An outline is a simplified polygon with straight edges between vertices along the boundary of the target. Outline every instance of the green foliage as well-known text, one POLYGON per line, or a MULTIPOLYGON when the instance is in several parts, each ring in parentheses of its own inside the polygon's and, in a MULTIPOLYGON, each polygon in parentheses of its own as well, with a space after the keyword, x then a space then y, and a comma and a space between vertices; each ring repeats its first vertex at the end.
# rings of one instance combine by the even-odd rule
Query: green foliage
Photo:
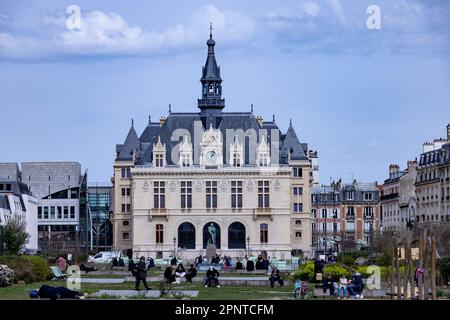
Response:
POLYGON ((12 255, 8 256, 0 256, 0 264, 5 264, 9 266, 9 268, 13 269, 15 273, 15 281, 23 281, 28 284, 30 283, 43 281, 51 278, 49 267, 46 260, 41 257, 37 256, 15 256, 12 255))
POLYGON ((358 258, 362 257, 366 258, 370 255, 367 251, 363 251, 357 250, 359 251, 354 251, 346 252, 339 254, 337 258, 337 262, 344 264, 348 266, 352 266, 355 264, 355 260, 358 258))
POLYGON ((330 264, 326 266, 323 270, 323 276, 326 278, 327 274, 331 274, 332 278, 336 281, 338 281, 341 275, 343 275, 347 278, 349 278, 351 274, 351 271, 349 267, 343 264, 337 263, 333 264, 330 264))
POLYGON ((314 262, 312 261, 308 261, 300 266, 296 272, 294 273, 293 277, 295 280, 299 279, 303 281, 310 281, 310 282, 315 280, 314 266, 314 262))
POLYGON ((443 257, 445 258, 441 258, 438 262, 438 267, 442 277, 444 283, 448 283, 450 280, 450 257, 443 257))
POLYGON ((384 252, 380 254, 379 254, 376 259, 376 265, 383 266, 390 266, 391 264, 392 256, 393 255, 388 252, 384 252))
POLYGON ((2 234, 4 249, 4 253, 13 255, 17 254, 24 244, 25 245, 27 243, 30 236, 25 230, 25 224, 21 221, 20 217, 14 215, 9 219, 8 219, 5 225, 2 229, 2 234))

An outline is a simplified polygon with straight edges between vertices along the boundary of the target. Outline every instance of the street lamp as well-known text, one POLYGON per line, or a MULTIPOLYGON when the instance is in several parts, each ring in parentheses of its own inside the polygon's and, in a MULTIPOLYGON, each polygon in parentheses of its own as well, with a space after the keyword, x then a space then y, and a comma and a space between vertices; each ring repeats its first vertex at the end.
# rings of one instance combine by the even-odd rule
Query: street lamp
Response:
POLYGON ((175 236, 173 237, 174 251, 174 258, 176 254, 176 241, 177 241, 175 236))
POLYGON ((250 238, 251 237, 247 236, 247 254, 249 257, 249 248, 250 238))

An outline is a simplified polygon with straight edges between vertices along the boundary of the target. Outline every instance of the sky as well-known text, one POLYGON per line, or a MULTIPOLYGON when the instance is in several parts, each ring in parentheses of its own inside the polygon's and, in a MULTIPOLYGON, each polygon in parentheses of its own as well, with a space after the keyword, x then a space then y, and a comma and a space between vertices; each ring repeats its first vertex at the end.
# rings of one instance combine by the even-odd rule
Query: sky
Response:
POLYGON ((144 130, 150 115, 154 121, 167 114, 170 103, 174 112, 197 112, 196 100, 201 94, 201 67, 205 63, 210 21, 213 25, 217 59, 223 80, 223 93, 226 103, 225 111, 249 111, 252 103, 255 114, 271 121, 273 113, 281 130, 286 132, 291 118, 298 137, 319 155, 320 183, 327 184, 333 179, 381 182, 387 178, 389 164, 397 162, 403 169, 408 161, 420 156, 423 142, 446 136, 446 127, 450 119, 450 1, 387 0, 197 1, 91 0, 49 1, 0 0, 0 120, 2 131, 0 142, 0 162, 51 161, 78 161, 88 172, 90 183, 111 181, 116 144, 123 143, 133 118, 138 135, 144 130), (379 9, 379 29, 370 28, 374 11, 368 9, 372 4, 379 9))

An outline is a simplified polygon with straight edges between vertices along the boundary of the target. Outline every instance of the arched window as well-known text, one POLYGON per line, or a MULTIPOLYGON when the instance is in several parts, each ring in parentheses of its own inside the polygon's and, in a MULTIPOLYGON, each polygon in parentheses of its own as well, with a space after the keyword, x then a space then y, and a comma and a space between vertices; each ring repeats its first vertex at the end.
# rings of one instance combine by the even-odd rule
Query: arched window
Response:
POLYGON ((268 243, 268 224, 264 223, 263 223, 261 224, 260 225, 260 242, 263 243, 268 243))
POLYGON ((213 222, 209 222, 204 226, 203 231, 203 248, 206 249, 208 245, 215 245, 215 247, 219 249, 220 247, 221 241, 220 232, 220 228, 218 224, 213 222))
POLYGON ((195 249, 195 227, 190 223, 185 222, 181 224, 178 229, 178 246, 179 248, 190 249, 195 249))
POLYGON ((162 244, 164 242, 163 231, 163 225, 161 224, 157 224, 155 228, 156 232, 156 243, 158 244, 162 244))
POLYGON ((245 226, 241 223, 237 222, 233 222, 229 227, 228 232, 228 248, 231 249, 245 249, 246 247, 246 233, 245 226))

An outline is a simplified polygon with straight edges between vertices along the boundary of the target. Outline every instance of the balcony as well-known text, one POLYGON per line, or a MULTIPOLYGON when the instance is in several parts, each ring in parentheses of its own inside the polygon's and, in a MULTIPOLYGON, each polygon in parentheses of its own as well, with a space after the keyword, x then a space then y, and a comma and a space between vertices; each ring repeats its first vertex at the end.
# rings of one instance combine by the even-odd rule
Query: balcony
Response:
POLYGON ((198 99, 198 106, 199 108, 206 107, 219 107, 223 108, 225 104, 225 100, 223 99, 209 98, 205 98, 203 99, 198 99))
POLYGON ((374 219, 373 214, 364 214, 364 219, 367 220, 373 220, 374 219))
POLYGON ((155 208, 149 210, 149 217, 148 215, 149 221, 152 221, 154 217, 155 218, 165 218, 167 222, 168 220, 168 218, 167 209, 163 208, 155 208))
POLYGON ((270 208, 257 208, 253 210, 253 218, 255 221, 259 218, 264 218, 269 217, 272 222, 273 220, 273 210, 270 208))
POLYGON ((355 214, 353 213, 347 213, 346 215, 346 219, 349 220, 355 220, 355 214))
POLYGON ((380 199, 382 201, 397 199, 399 196, 399 194, 397 193, 392 193, 390 194, 381 196, 380 199))

